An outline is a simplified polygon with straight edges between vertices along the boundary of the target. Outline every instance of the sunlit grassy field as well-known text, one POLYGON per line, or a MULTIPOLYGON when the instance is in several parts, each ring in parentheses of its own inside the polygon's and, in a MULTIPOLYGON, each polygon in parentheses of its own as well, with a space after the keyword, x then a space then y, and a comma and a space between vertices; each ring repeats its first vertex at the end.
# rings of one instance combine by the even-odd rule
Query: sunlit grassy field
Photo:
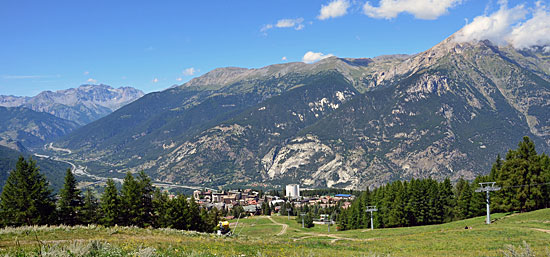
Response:
POLYGON ((510 251, 510 246, 521 247, 525 250, 524 241, 536 256, 550 256, 550 208, 523 214, 496 214, 492 217, 497 220, 491 225, 484 225, 484 216, 446 224, 417 227, 368 230, 334 231, 334 225, 329 233, 327 225, 316 225, 312 228, 302 229, 300 224, 292 217, 289 221, 286 216, 274 216, 270 219, 264 216, 240 219, 236 228, 237 220, 231 220, 234 236, 230 237, 167 229, 146 229, 122 227, 107 228, 99 226, 7 228, 0 230, 0 256, 185 256, 502 256, 510 251), (283 234, 284 224, 288 226, 283 234), (466 230, 465 226, 472 227, 466 230))

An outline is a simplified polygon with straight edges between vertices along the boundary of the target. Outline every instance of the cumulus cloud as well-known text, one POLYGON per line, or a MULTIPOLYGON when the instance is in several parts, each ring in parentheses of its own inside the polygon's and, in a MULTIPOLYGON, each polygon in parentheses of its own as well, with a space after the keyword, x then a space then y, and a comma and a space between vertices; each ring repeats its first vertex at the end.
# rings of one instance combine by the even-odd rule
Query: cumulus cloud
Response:
POLYGON ((94 78, 89 78, 87 81, 87 82, 92 83, 97 83, 97 80, 93 79, 94 78))
POLYGON ((260 30, 260 31, 265 33, 266 32, 271 29, 276 28, 293 28, 296 30, 301 30, 305 27, 304 23, 303 25, 304 19, 300 17, 301 18, 291 19, 282 19, 278 20, 275 24, 268 24, 263 26, 260 30))
MULTIPOLYGON (((507 38, 510 43, 516 48, 523 49, 531 47, 535 45, 541 46, 546 45, 550 45, 550 13, 547 8, 539 3, 536 10, 533 15, 532 18, 514 27, 510 34, 507 38)), ((550 50, 548 46, 543 49, 546 51, 550 50)))
POLYGON ((198 71, 193 67, 192 67, 185 69, 182 73, 184 74, 182 75, 188 76, 192 76, 198 71))
POLYGON ((494 43, 499 44, 505 43, 507 37, 512 31, 512 25, 525 18, 527 12, 524 6, 520 5, 510 9, 503 4, 498 11, 488 16, 484 15, 474 18, 473 21, 465 26, 456 34, 455 39, 459 42, 485 40, 489 40, 494 43))
POLYGON ((177 80, 179 82, 183 81, 183 78, 179 77, 175 80, 177 80))
POLYGON ((391 19, 404 12, 411 14, 418 19, 433 20, 447 13, 450 8, 460 4, 463 0, 380 0, 378 7, 374 7, 368 2, 364 3, 363 10, 364 14, 373 18, 380 18, 391 19))
POLYGON ((506 2, 501 2, 501 6, 499 10, 489 15, 484 15, 476 17, 473 21, 460 30, 455 36, 455 40, 461 42, 487 40, 500 45, 509 44, 518 49, 525 49, 534 46, 545 46, 550 45, 550 13, 548 8, 540 2, 536 2, 536 8, 532 9, 532 13, 523 5, 518 5, 511 9, 506 6, 506 2))
POLYGON ((280 59, 283 61, 287 61, 287 57, 285 56, 284 56, 280 59))
POLYGON ((154 78, 152 81, 154 83, 156 83, 160 80, 158 78, 154 78))
POLYGON ((334 0, 327 5, 322 5, 319 16, 317 18, 321 20, 343 16, 347 14, 347 10, 350 6, 350 3, 346 0, 334 0))
POLYGON ((303 56, 302 61, 306 63, 311 63, 330 57, 335 55, 332 54, 326 54, 326 55, 320 52, 315 52, 309 51, 303 56))

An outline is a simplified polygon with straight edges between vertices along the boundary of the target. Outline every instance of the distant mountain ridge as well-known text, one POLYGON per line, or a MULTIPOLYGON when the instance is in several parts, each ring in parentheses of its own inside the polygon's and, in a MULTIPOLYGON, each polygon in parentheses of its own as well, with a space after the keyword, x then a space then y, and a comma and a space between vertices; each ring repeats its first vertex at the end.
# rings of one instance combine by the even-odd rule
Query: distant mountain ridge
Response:
POLYGON ((32 110, 24 107, 0 107, 0 145, 8 147, 21 152, 25 152, 32 149, 41 147, 47 142, 52 141, 61 137, 76 129, 79 125, 74 122, 56 117, 48 113, 38 112, 32 110))
POLYGON ((298 63, 275 64, 258 69, 219 68, 177 87, 149 94, 103 118, 79 129, 59 141, 56 145, 73 150, 71 157, 104 169, 96 171, 146 171, 156 179, 184 184, 218 186, 268 185, 275 186, 287 183, 299 183, 308 187, 336 187, 362 189, 400 179, 432 177, 438 179, 449 177, 455 180, 461 177, 468 179, 488 171, 497 154, 503 154, 526 135, 535 141, 539 150, 549 152, 550 146, 550 54, 537 48, 520 50, 507 46, 497 46, 488 41, 456 43, 452 36, 427 51, 412 56, 398 55, 359 59, 330 57, 312 64, 298 63))
POLYGON ((99 85, 82 85, 77 88, 72 88, 55 92, 49 91, 44 91, 33 97, 4 96, 0 95, 0 106, 9 107, 25 107, 40 112, 46 112, 63 119, 74 121, 80 125, 84 125, 96 120, 109 114, 121 107, 139 98, 145 94, 142 91, 131 87, 121 87, 116 89, 106 85, 101 84, 99 85))

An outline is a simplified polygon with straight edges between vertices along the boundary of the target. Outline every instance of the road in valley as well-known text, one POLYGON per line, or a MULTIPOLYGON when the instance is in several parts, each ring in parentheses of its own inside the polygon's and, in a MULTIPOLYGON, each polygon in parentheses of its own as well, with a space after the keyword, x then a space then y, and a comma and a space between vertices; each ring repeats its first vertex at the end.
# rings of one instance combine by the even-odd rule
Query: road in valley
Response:
MULTIPOLYGON (((56 156, 50 156, 46 155, 34 154, 38 157, 45 158, 67 163, 71 166, 72 173, 79 176, 87 177, 98 182, 106 182, 109 178, 96 175, 92 174, 88 172, 88 167, 83 166, 79 165, 78 166, 71 162, 67 160, 62 159, 56 156)), ((206 187, 193 186, 189 186, 171 183, 172 182, 158 181, 153 181, 152 184, 157 187, 168 188, 168 189, 173 188, 180 188, 196 190, 211 189, 206 187)), ((54 147, 52 143, 44 145, 44 148, 52 150, 56 152, 63 152, 69 154, 73 152, 69 149, 54 147)), ((124 179, 116 178, 111 178, 118 183, 122 183, 124 179)))

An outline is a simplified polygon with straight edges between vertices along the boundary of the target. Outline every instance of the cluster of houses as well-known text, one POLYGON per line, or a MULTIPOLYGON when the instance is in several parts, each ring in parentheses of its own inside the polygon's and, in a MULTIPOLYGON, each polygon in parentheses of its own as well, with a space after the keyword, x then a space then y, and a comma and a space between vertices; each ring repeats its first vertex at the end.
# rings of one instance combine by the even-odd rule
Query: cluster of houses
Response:
POLYGON ((251 189, 239 190, 224 190, 220 191, 208 190, 194 190, 193 197, 201 207, 209 209, 215 208, 229 212, 237 206, 241 206, 248 215, 256 215, 261 214, 262 205, 265 203, 269 204, 272 212, 278 213, 284 203, 289 203, 295 208, 299 208, 305 205, 318 205, 322 208, 335 206, 341 201, 343 201, 341 207, 348 208, 355 196, 347 194, 342 194, 319 196, 304 197, 300 196, 299 185, 289 185, 286 189, 286 196, 282 197, 274 195, 266 194, 260 196, 260 192, 251 189))

